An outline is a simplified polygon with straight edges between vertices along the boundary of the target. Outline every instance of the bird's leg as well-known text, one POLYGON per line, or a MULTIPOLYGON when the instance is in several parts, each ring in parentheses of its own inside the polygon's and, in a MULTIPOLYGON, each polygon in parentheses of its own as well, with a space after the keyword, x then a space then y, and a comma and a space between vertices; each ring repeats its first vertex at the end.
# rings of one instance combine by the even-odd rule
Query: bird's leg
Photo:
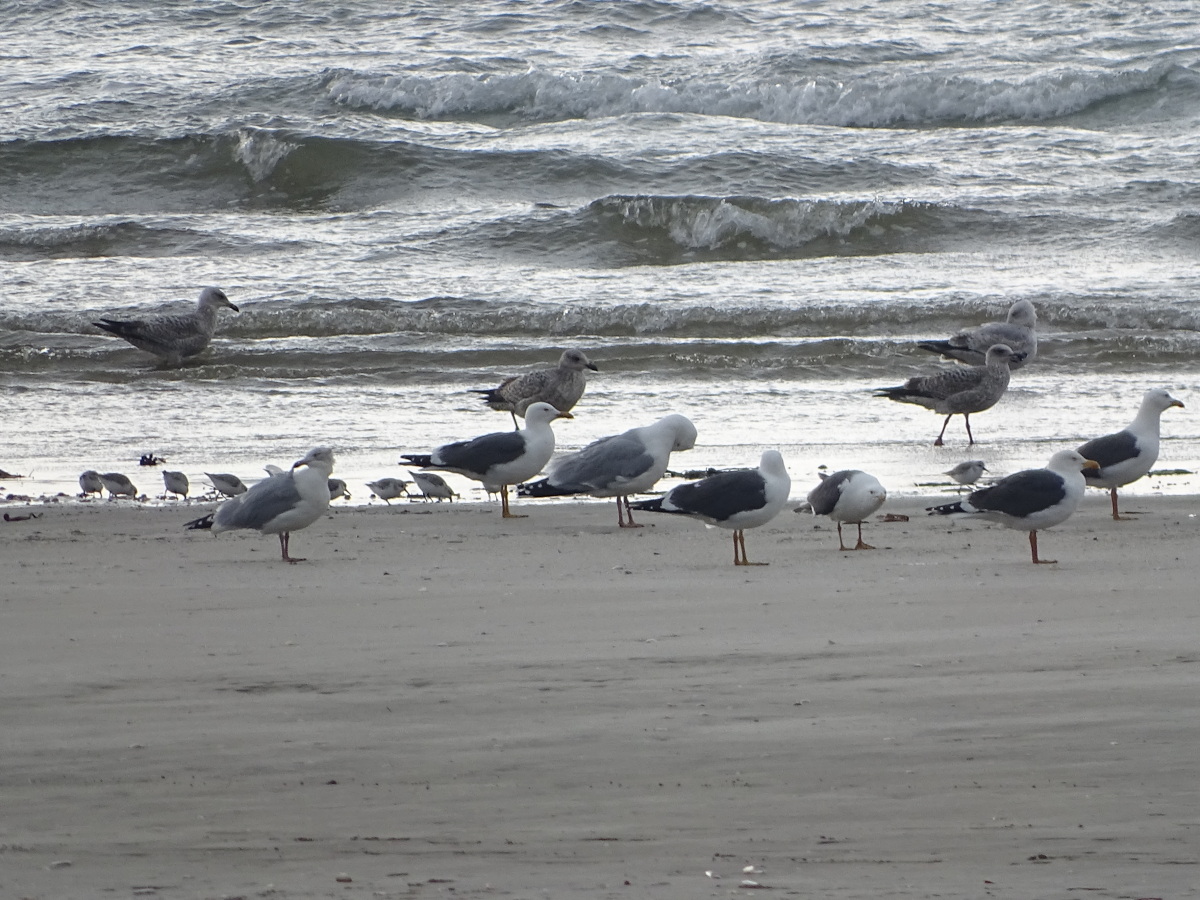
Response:
POLYGON ((638 528, 644 527, 633 520, 631 507, 629 505, 628 497, 617 496, 617 500, 619 519, 619 527, 626 528, 638 528), (622 509, 623 507, 627 521, 622 518, 622 509))
POLYGON ((514 425, 514 430, 520 431, 520 427, 516 417, 515 410, 510 410, 510 414, 514 425))
POLYGON ((858 538, 856 546, 853 548, 856 550, 873 550, 877 548, 864 542, 862 536, 862 522, 857 523, 858 531, 858 538))
POLYGON ((280 532, 279 537, 281 547, 282 559, 289 563, 294 563, 306 560, 303 558, 294 558, 289 555, 290 532, 280 532))
POLYGON ((753 563, 749 561, 746 553, 744 531, 742 530, 735 530, 734 535, 735 565, 746 566, 764 566, 769 563, 761 562, 753 563), (739 546, 740 548, 740 560, 739 557, 739 546))
POLYGON ((1110 488, 1112 511, 1112 518, 1117 521, 1122 520, 1129 520, 1131 516, 1120 516, 1118 510, 1118 504, 1117 487, 1110 488))
POLYGON ((969 413, 964 413, 964 421, 969 440, 969 445, 973 445, 974 441, 969 422, 969 413))
POLYGON ((941 431, 935 441, 933 446, 943 446, 944 442, 943 439, 945 431, 954 413, 948 415, 944 421, 941 431))
POLYGON ((1032 554, 1032 560, 1034 564, 1056 564, 1057 560, 1043 560, 1038 557, 1037 534, 1036 530, 1029 531, 1029 538, 1032 554))
POLYGON ((510 512, 508 496, 508 485, 503 485, 500 492, 502 504, 502 518, 523 518, 528 516, 520 514, 513 514, 510 512))
POLYGON ((836 524, 837 526, 837 531, 839 539, 839 551, 847 551, 851 548, 847 548, 844 544, 842 533, 842 524, 839 520, 836 524))

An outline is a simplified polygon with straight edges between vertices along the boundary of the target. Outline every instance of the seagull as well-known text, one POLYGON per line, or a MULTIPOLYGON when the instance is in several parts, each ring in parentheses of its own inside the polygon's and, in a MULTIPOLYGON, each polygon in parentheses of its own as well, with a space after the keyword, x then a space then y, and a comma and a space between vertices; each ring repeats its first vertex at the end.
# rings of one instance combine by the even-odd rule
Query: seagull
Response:
POLYGON ((585 389, 587 370, 598 371, 598 367, 579 349, 568 349, 562 353, 557 367, 538 370, 524 375, 506 378, 499 386, 489 389, 472 389, 473 393, 481 394, 484 401, 491 408, 498 411, 509 411, 513 417, 515 427, 517 415, 524 417, 528 406, 535 402, 547 402, 562 412, 569 412, 580 399, 585 389))
POLYGON ((877 389, 874 396, 920 405, 947 416, 934 446, 942 446, 944 433, 951 418, 956 414, 963 414, 970 445, 974 443, 968 415, 989 409, 1005 394, 1009 383, 1011 361, 1023 355, 1014 352, 1007 345, 998 344, 988 348, 986 365, 982 367, 957 367, 944 369, 932 375, 912 377, 902 386, 877 389))
POLYGON ((346 483, 343 479, 331 478, 328 481, 328 487, 331 501, 343 497, 348 500, 352 499, 346 483))
POLYGON ((782 456, 777 450, 766 450, 762 455, 758 468, 721 472, 698 481, 677 485, 661 497, 629 504, 632 509, 685 515, 700 519, 706 523, 733 531, 734 565, 766 565, 766 563, 749 563, 746 553, 744 530, 767 524, 781 511, 788 498, 791 482, 782 456))
POLYGON ((1114 521, 1124 518, 1118 514, 1117 488, 1134 482, 1147 474, 1158 459, 1160 439, 1160 417, 1163 412, 1172 407, 1184 408, 1184 404, 1162 389, 1152 389, 1145 392, 1138 412, 1132 423, 1121 431, 1090 440, 1077 448, 1082 455, 1099 463, 1099 471, 1084 474, 1088 485, 1110 489, 1113 516, 1114 521))
POLYGON ((237 529, 254 529, 263 534, 278 534, 283 560, 292 564, 305 560, 289 556, 290 533, 311 525, 327 511, 330 503, 329 479, 334 465, 334 453, 329 447, 317 447, 293 464, 290 471, 262 480, 246 492, 223 503, 215 512, 185 524, 188 529, 211 529, 214 534, 237 529))
POLYGON ((79 479, 82 496, 87 496, 94 493, 101 495, 104 489, 104 485, 100 477, 99 473, 94 470, 87 470, 80 474, 79 479))
POLYGON ((366 484, 379 499, 383 499, 390 507, 390 500, 408 494, 407 487, 410 482, 398 478, 386 477, 366 484))
POLYGON ((555 439, 550 423, 557 418, 574 418, 569 412, 560 411, 548 402, 538 401, 529 405, 525 411, 525 428, 512 432, 491 433, 470 440, 451 443, 439 447, 428 454, 403 454, 402 459, 412 465, 453 472, 483 483, 484 489, 501 495, 503 518, 520 518, 509 511, 508 487, 538 475, 554 453, 555 439))
POLYGON ((917 347, 975 366, 986 365, 986 352, 993 345, 1003 343, 1015 352, 1025 354, 1021 358, 1012 360, 1011 369, 1015 371, 1033 360, 1037 355, 1036 311, 1032 303, 1026 300, 1020 300, 1011 305, 1006 321, 986 324, 973 330, 963 331, 944 341, 929 340, 919 342, 917 347))
POLYGON ((423 501, 427 502, 431 498, 436 499, 439 503, 444 499, 452 502, 456 495, 452 489, 443 477, 433 472, 424 472, 408 470, 422 494, 423 501))
POLYGON ((1085 491, 1084 470, 1097 470, 1098 463, 1073 450, 1062 450, 1053 454, 1045 468, 1024 470, 1008 475, 990 486, 974 491, 964 499, 954 503, 926 508, 930 515, 963 514, 985 518, 1009 528, 1028 531, 1033 564, 1049 564, 1057 561, 1039 559, 1036 532, 1062 523, 1075 512, 1085 491))
POLYGON ((186 474, 180 471, 163 470, 162 474, 166 493, 172 493, 186 498, 189 491, 189 482, 186 474))
POLYGON ((862 523, 886 501, 886 490, 874 476, 858 470, 842 470, 829 474, 821 473, 821 482, 807 494, 807 502, 794 510, 798 513, 805 512, 827 516, 837 523, 840 551, 876 549, 862 540, 862 523), (844 545, 842 534, 842 523, 852 523, 858 526, 858 542, 852 549, 844 545))
POLYGON ((224 292, 215 287, 206 287, 201 291, 195 311, 183 314, 161 314, 135 320, 117 320, 105 318, 93 323, 96 327, 125 340, 133 346, 157 356, 169 366, 179 366, 183 359, 199 354, 208 346, 216 326, 217 309, 224 307, 239 311, 238 307, 230 302, 224 292))
POLYGON ((110 500, 119 495, 135 498, 137 494, 137 489, 129 478, 123 473, 102 473, 98 476, 105 489, 109 491, 110 500))
POLYGON ((216 491, 228 497, 235 497, 248 491, 246 485, 235 475, 224 473, 205 473, 216 491))
POLYGON ((519 486, 518 493, 523 496, 539 497, 587 494, 596 497, 616 497, 619 528, 638 528, 629 509, 629 495, 651 489, 665 474, 672 452, 693 449, 698 432, 690 419, 674 413, 648 426, 631 429, 621 434, 600 439, 554 463, 547 479, 519 486))
POLYGON ((977 482, 983 472, 988 471, 983 460, 969 460, 959 463, 943 473, 948 476, 960 486, 972 485, 977 482))

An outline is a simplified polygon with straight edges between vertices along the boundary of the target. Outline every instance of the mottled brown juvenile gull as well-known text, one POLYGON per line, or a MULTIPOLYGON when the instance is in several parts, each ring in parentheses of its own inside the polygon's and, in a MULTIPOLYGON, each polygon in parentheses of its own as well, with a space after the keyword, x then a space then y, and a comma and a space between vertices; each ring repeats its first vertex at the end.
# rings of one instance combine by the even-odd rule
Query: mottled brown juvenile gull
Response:
POLYGON ((509 511, 508 487, 533 477, 542 471, 554 453, 555 435, 549 423, 558 418, 572 418, 571 413, 560 411, 548 403, 539 401, 530 405, 525 412, 525 428, 510 432, 491 433, 469 440, 450 443, 439 447, 428 454, 403 454, 402 459, 412 465, 453 472, 483 483, 484 489, 501 495, 503 518, 517 518, 509 511))
POLYGON ((887 493, 882 485, 874 476, 859 470, 842 470, 827 475, 822 472, 820 483, 809 492, 805 503, 795 509, 797 513, 806 512, 826 516, 836 522, 840 551, 876 549, 862 539, 862 522, 879 509, 886 499, 887 493), (858 529, 858 543, 852 548, 846 548, 842 534, 842 523, 856 524, 858 529))
POLYGON ((1163 412, 1172 407, 1181 407, 1185 405, 1162 389, 1152 389, 1145 392, 1138 414, 1130 425, 1121 431, 1090 440, 1077 448, 1080 454, 1097 462, 1100 469, 1083 473, 1088 485, 1110 489, 1113 516, 1114 521, 1122 519, 1118 512, 1117 488, 1133 482, 1147 475, 1158 459, 1160 440, 1160 419, 1163 412))
POLYGON ((1019 359, 1014 358, 1010 368, 1016 370, 1035 359, 1037 352, 1036 311, 1032 303, 1026 300, 1020 300, 1011 305, 1006 322, 989 323, 972 330, 965 330, 944 341, 931 340, 919 342, 917 347, 975 366, 985 365, 987 349, 996 344, 1005 344, 1015 352, 1025 354, 1019 359))
POLYGON ((223 291, 214 287, 207 287, 201 292, 195 311, 183 314, 162 314, 134 320, 120 320, 104 318, 93 324, 105 331, 125 340, 133 346, 157 356, 168 365, 177 366, 185 359, 197 355, 208 346, 215 330, 217 310, 223 307, 238 311, 238 307, 231 303, 223 291))
POLYGON ((958 502, 926 508, 930 515, 947 515, 960 514, 988 519, 1009 528, 1028 532, 1033 564, 1056 563, 1038 557, 1037 532, 1066 521, 1076 510, 1085 492, 1084 469, 1098 469, 1098 464, 1071 449, 1055 452, 1045 468, 1019 471, 1001 479, 991 486, 974 491, 958 502))
POLYGON ((614 497, 617 503, 619 528, 641 528, 633 519, 628 496, 651 489, 665 474, 672 452, 689 450, 695 446, 697 431, 690 419, 674 413, 650 425, 632 429, 621 434, 602 438, 554 463, 547 478, 520 486, 517 492, 523 496, 540 497, 585 494, 600 498, 614 497))
POLYGON ((499 386, 489 389, 473 389, 474 393, 481 394, 485 403, 494 410, 511 412, 515 426, 517 416, 525 416, 528 406, 535 402, 546 402, 562 412, 569 412, 580 399, 586 386, 586 372, 599 370, 580 349, 567 349, 561 356, 557 366, 505 379, 499 386))
POLYGON ((698 481, 678 485, 659 498, 631 503, 632 509, 688 516, 733 532, 734 564, 743 566, 767 564, 749 562, 746 554, 744 530, 767 524, 781 511, 788 498, 791 482, 782 455, 777 450, 767 450, 762 454, 758 468, 721 472, 698 481))
POLYGON ((987 349, 987 365, 980 367, 956 367, 945 369, 935 374, 910 378, 903 386, 877 389, 875 396, 923 406, 946 416, 941 431, 933 444, 941 447, 946 427, 954 414, 963 415, 970 444, 974 444, 968 415, 990 409, 1006 392, 1010 378, 1010 362, 1019 355, 1002 343, 987 349))

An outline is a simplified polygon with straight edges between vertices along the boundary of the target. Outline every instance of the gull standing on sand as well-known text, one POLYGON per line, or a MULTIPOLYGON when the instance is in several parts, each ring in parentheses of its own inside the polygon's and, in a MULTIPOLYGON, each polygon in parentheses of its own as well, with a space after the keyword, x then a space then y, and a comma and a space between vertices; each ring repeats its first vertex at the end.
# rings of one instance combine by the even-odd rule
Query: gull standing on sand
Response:
POLYGON ((1022 358, 1012 360, 1011 369, 1015 371, 1033 360, 1037 353, 1036 311, 1032 303, 1026 300, 1020 300, 1011 305, 1006 322, 989 323, 972 330, 963 331, 944 341, 920 341, 917 347, 975 366, 986 365, 986 354, 991 345, 1004 344, 1015 352, 1024 354, 1022 358))
POLYGON ((1008 475, 990 486, 977 490, 958 502, 926 508, 930 515, 962 514, 984 518, 1009 528, 1028 532, 1033 564, 1051 564, 1057 560, 1043 560, 1038 557, 1037 531, 1062 523, 1075 512, 1085 492, 1084 470, 1098 470, 1098 464, 1073 450, 1062 450, 1052 455, 1046 468, 1024 470, 1008 475))
POLYGON ((127 496, 134 499, 137 494, 137 489, 129 478, 125 474, 112 472, 114 473, 100 473, 99 477, 104 487, 109 493, 110 500, 117 496, 127 496))
POLYGON ((456 495, 453 490, 443 477, 433 472, 408 471, 421 492, 423 501, 427 502, 431 499, 435 499, 439 503, 444 499, 452 503, 456 495))
POLYGON ((821 482, 809 492, 805 503, 795 509, 796 513, 806 512, 827 516, 836 522, 840 551, 876 549, 862 540, 862 522, 879 509, 886 499, 887 493, 881 483, 873 476, 859 470, 841 470, 828 475, 821 473, 821 482), (847 548, 843 542, 842 523, 856 524, 858 528, 858 543, 852 548, 847 548))
POLYGON ((951 418, 956 414, 963 415, 970 445, 974 443, 969 421, 970 414, 984 411, 995 405, 1007 390, 1010 378, 1010 363, 1020 355, 1003 344, 998 344, 988 349, 986 366, 980 367, 956 367, 944 369, 932 375, 911 377, 903 386, 876 389, 875 396, 920 405, 946 416, 941 431, 933 445, 942 447, 944 433, 951 418))
POLYGON ((781 454, 774 449, 762 453, 759 468, 721 472, 698 481, 678 485, 659 498, 629 504, 632 509, 676 514, 697 518, 708 524, 733 531, 734 565, 766 565, 766 563, 749 563, 746 553, 744 530, 766 524, 780 512, 788 499, 791 481, 781 454))
POLYGON ((629 495, 651 489, 665 474, 672 452, 693 449, 698 432, 690 419, 674 413, 648 426, 631 429, 619 435, 602 438, 554 463, 547 478, 518 487, 521 496, 540 497, 585 494, 600 498, 615 497, 617 504, 619 528, 637 528, 629 508, 629 495))
POLYGON ((1132 423, 1121 431, 1089 440, 1078 448, 1078 452, 1087 458, 1095 460, 1099 465, 1099 471, 1083 473, 1088 485, 1110 489, 1113 520, 1121 520, 1118 510, 1117 488, 1133 482, 1148 474, 1159 456, 1161 413, 1172 407, 1185 407, 1182 402, 1174 398, 1165 389, 1152 389, 1145 392, 1138 412, 1132 423))
POLYGON ((247 486, 235 475, 224 473, 204 473, 210 481, 214 489, 219 493, 229 497, 235 497, 247 491, 247 486))
POLYGON ((137 348, 153 354, 170 366, 177 366, 185 359, 201 353, 209 344, 214 332, 219 308, 229 308, 236 312, 240 309, 229 301, 224 292, 215 287, 207 287, 201 292, 195 311, 183 314, 161 314, 134 320, 118 320, 105 318, 93 323, 96 327, 125 340, 137 348))
POLYGON ((949 477, 960 486, 960 493, 963 486, 967 486, 975 484, 985 471, 988 471, 983 460, 969 460, 959 463, 943 473, 949 477))
POLYGON ((378 498, 384 500, 386 504, 390 506, 390 500, 408 494, 407 487, 410 482, 398 478, 386 477, 366 484, 378 498))
POLYGON ((162 474, 164 482, 165 492, 179 495, 186 499, 188 494, 190 485, 186 474, 180 471, 163 470, 162 474))
POLYGON ((91 494, 102 494, 104 489, 104 485, 99 473, 94 470, 87 470, 80 474, 79 478, 79 482, 82 493, 85 497, 91 494))
POLYGON ((223 503, 215 512, 185 524, 188 529, 211 529, 214 534, 240 529, 254 529, 261 533, 278 535, 283 560, 290 563, 305 561, 289 555, 290 534, 311 525, 328 510, 330 502, 329 480, 334 466, 334 453, 329 447, 317 447, 292 465, 291 470, 262 480, 245 493, 223 503))
POLYGON ((411 465, 453 472, 483 483, 484 489, 501 495, 503 518, 519 518, 509 511, 508 487, 524 481, 540 473, 553 455, 556 437, 549 423, 558 418, 573 418, 569 412, 560 411, 549 403, 538 400, 525 410, 525 428, 510 432, 491 433, 466 441, 455 442, 438 447, 429 454, 403 454, 401 458, 411 465))
POLYGON ((562 412, 569 412, 580 399, 586 386, 586 372, 599 370, 580 349, 567 349, 561 356, 557 367, 538 370, 524 375, 506 378, 497 388, 471 390, 480 394, 487 405, 496 411, 510 411, 515 427, 517 415, 524 417, 527 409, 533 402, 547 402, 562 412))

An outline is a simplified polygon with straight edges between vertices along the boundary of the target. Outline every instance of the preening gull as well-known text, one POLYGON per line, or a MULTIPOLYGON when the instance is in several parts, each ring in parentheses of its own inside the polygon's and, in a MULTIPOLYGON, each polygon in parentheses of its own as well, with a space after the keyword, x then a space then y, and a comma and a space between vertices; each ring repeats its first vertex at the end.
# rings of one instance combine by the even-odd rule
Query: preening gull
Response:
POLYGON ((985 365, 987 349, 996 344, 1004 344, 1024 357, 1012 359, 1011 369, 1015 371, 1035 359, 1037 351, 1036 311, 1032 303, 1026 300, 1020 300, 1011 305, 1006 322, 989 323, 972 330, 963 331, 944 341, 931 340, 919 342, 917 347, 975 366, 985 365))
POLYGON ((99 494, 103 494, 104 486, 99 473, 94 470, 87 470, 80 474, 79 480, 82 496, 87 496, 94 493, 99 494))
POLYGON ((1132 423, 1121 431, 1093 439, 1076 448, 1084 457, 1095 460, 1099 466, 1099 471, 1084 473, 1088 485, 1110 489, 1113 516, 1114 521, 1122 519, 1118 512, 1117 488, 1133 482, 1148 474, 1159 456, 1161 413, 1172 407, 1185 407, 1182 402, 1174 398, 1165 389, 1152 389, 1145 392, 1138 412, 1132 423))
POLYGON ((235 497, 246 492, 247 488, 238 476, 226 473, 204 473, 216 491, 228 497, 235 497))
POLYGON ((444 499, 450 502, 457 496, 443 477, 433 472, 424 472, 408 470, 421 493, 423 501, 428 502, 431 498, 440 503, 444 499))
POLYGON ((98 474, 103 486, 109 492, 110 500, 117 496, 127 496, 134 499, 137 494, 137 489, 129 478, 125 474, 112 472, 98 474))
POLYGON ((767 450, 762 455, 758 468, 721 472, 698 481, 678 485, 659 498, 631 503, 631 509, 691 516, 712 525, 733 531, 734 565, 766 565, 766 563, 749 563, 746 553, 744 529, 762 526, 772 520, 782 509, 788 498, 791 482, 782 455, 777 450, 767 450))
POLYGON ((523 496, 539 497, 584 494, 602 498, 615 497, 617 504, 619 528, 642 527, 633 521, 628 499, 629 495, 648 490, 662 478, 667 469, 672 452, 693 449, 698 432, 690 419, 674 413, 650 425, 632 429, 618 435, 602 438, 554 463, 547 478, 520 486, 517 492, 523 496))
POLYGON ((1024 470, 1008 475, 990 486, 977 490, 958 502, 926 508, 930 515, 962 514, 984 518, 1009 528, 1028 532, 1033 563, 1037 564, 1057 562, 1053 560, 1043 560, 1038 557, 1037 531, 1062 523, 1075 512, 1085 492, 1084 469, 1095 470, 1098 464, 1073 450, 1062 450, 1053 454, 1045 468, 1024 470))
POLYGON ((290 563, 304 561, 289 555, 290 533, 311 525, 327 511, 330 503, 329 479, 334 465, 334 453, 329 447, 317 447, 293 464, 290 471, 261 480, 245 493, 223 503, 215 512, 186 524, 189 529, 210 528, 214 534, 236 529, 254 529, 263 534, 278 534, 283 560, 290 563))
POLYGON ((186 358, 197 355, 208 346, 215 330, 218 309, 223 307, 238 311, 238 307, 230 302, 224 292, 214 286, 202 289, 195 311, 183 314, 162 314, 134 320, 119 320, 104 318, 93 324, 102 330, 121 338, 136 347, 160 358, 168 365, 177 366, 186 358))
POLYGON ((798 513, 805 512, 827 516, 836 522, 840 551, 876 549, 862 540, 862 522, 880 508, 886 499, 886 490, 874 476, 858 470, 841 470, 828 475, 821 473, 821 482, 807 494, 807 502, 794 510, 798 513), (852 548, 847 548, 843 542, 842 523, 856 524, 858 528, 858 543, 852 548))
POLYGON ((515 431, 486 434, 467 441, 456 442, 440 446, 428 454, 403 454, 402 459, 412 465, 453 472, 483 483, 484 489, 501 495, 503 518, 516 518, 509 510, 508 486, 518 484, 540 473, 553 455, 555 439, 550 422, 558 418, 573 418, 569 412, 560 411, 549 403, 538 400, 525 410, 525 428, 515 431))
POLYGON ((186 499, 188 494, 190 485, 186 474, 180 471, 163 470, 162 474, 164 482, 165 492, 179 495, 186 499))
POLYGON ((407 487, 410 482, 399 478, 385 477, 366 484, 378 498, 384 500, 386 504, 390 506, 390 500, 398 498, 408 493, 407 487))
POLYGON ((1009 383, 1011 361, 1019 356, 1006 345, 998 344, 988 348, 986 365, 982 367, 956 367, 944 369, 932 375, 911 377, 903 386, 877 389, 875 396, 923 406, 946 416, 941 431, 934 444, 941 447, 946 427, 954 414, 963 415, 970 444, 974 444, 968 415, 989 409, 1005 394, 1009 383))
POLYGON ((960 486, 967 486, 976 483, 984 471, 988 471, 983 460, 969 460, 959 463, 943 473, 949 477, 960 486))
POLYGON ((562 412, 569 412, 580 399, 585 389, 587 370, 598 371, 597 366, 579 349, 567 349, 561 356, 557 367, 538 370, 524 375, 506 378, 499 386, 489 389, 473 389, 474 393, 481 394, 485 403, 494 410, 511 412, 515 426, 517 415, 525 417, 527 408, 534 402, 547 402, 562 412))

